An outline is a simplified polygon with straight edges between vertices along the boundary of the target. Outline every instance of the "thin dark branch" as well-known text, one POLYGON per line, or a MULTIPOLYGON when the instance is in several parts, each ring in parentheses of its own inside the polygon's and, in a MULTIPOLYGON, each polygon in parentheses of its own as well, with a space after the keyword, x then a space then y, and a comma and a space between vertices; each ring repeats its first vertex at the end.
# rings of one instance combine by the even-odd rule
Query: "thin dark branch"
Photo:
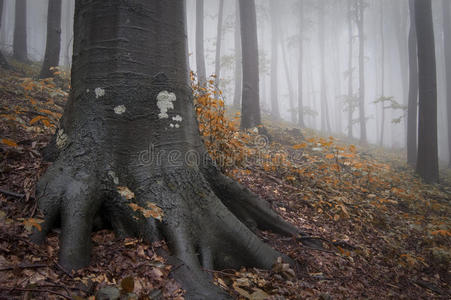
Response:
POLYGON ((19 198, 24 198, 25 196, 25 194, 21 194, 17 193, 2 189, 0 189, 0 193, 4 193, 3 194, 19 198))

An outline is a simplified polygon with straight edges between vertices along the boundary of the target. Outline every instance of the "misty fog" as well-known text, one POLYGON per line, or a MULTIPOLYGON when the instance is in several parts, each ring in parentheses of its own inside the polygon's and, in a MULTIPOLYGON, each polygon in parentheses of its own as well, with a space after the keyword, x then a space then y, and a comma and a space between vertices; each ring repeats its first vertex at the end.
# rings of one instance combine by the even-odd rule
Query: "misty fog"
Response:
MULTIPOLYGON (((263 116, 271 115, 271 76, 276 77, 278 105, 281 119, 296 123, 296 115, 299 110, 297 99, 302 92, 304 122, 306 127, 321 130, 325 133, 346 136, 349 132, 348 120, 349 52, 349 20, 352 28, 352 83, 353 93, 357 98, 359 91, 359 44, 358 29, 353 16, 349 16, 347 0, 256 0, 259 53, 260 85, 260 103, 263 116), (302 53, 302 91, 298 87, 300 53, 302 53), (277 62, 271 62, 273 49, 277 51, 277 62), (324 63, 324 77, 321 71, 324 63), (274 64, 278 68, 272 71, 274 64), (301 1, 303 7, 301 16, 301 1)), ((365 0, 363 29, 364 41, 364 79, 365 87, 364 98, 367 138, 370 143, 381 144, 387 148, 406 149, 408 87, 408 34, 410 25, 408 0, 365 0), (388 101, 382 117, 382 103, 376 101, 383 96, 395 101, 395 109, 388 101), (382 133, 382 118, 385 120, 382 133)), ((442 9, 442 1, 432 1, 433 9, 437 67, 439 158, 443 163, 449 161, 447 137, 446 95, 442 9)), ((225 102, 229 105, 233 105, 235 70, 235 42, 236 0, 225 0, 224 4, 222 34, 220 87, 224 94, 225 102)), ((47 0, 27 1, 27 47, 29 59, 42 62, 44 56, 46 40, 47 0)), ((220 0, 207 0, 204 5, 204 45, 207 77, 214 74, 219 4, 220 0)), ((69 67, 72 54, 72 29, 74 6, 74 0, 63 0, 62 13, 60 65, 69 67)), ((12 54, 15 0, 5 0, 0 35, 1 50, 7 55, 12 54)), ((186 0, 188 46, 190 69, 196 70, 195 26, 196 22, 196 0, 186 0)), ((352 137, 358 139, 360 135, 359 116, 357 107, 353 114, 352 137)))

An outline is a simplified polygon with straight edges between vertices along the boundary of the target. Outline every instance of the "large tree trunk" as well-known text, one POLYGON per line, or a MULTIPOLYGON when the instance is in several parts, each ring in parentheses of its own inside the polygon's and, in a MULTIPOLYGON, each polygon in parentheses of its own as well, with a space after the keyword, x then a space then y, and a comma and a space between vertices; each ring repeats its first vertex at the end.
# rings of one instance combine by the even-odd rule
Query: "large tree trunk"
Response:
MULTIPOLYGON (((1 51, 0 52, 0 67, 5 69, 9 69, 10 67, 6 59, 1 51)), ((1 29, 2 19, 4 5, 4 1, 2 0, 0 0, 0 27, 1 29)))
POLYGON ((54 76, 50 68, 58 66, 59 62, 60 55, 61 41, 61 14, 62 4, 61 0, 49 0, 48 6, 47 27, 47 35, 46 48, 44 60, 42 68, 40 75, 40 78, 46 78, 54 76))
POLYGON ((14 29, 13 52, 13 57, 17 60, 23 62, 28 62, 27 51, 27 29, 26 31, 27 23, 26 13, 27 9, 27 4, 26 0, 16 0, 15 9, 15 22, 14 29))
POLYGON ((236 108, 240 108, 241 103, 242 91, 242 60, 241 37, 240 15, 239 2, 241 0, 235 0, 235 7, 236 8, 235 19, 234 40, 235 46, 235 82, 234 95, 233 106, 236 108))
POLYGON ((443 19, 444 35, 445 61, 446 75, 446 102, 447 106, 448 138, 449 167, 451 168, 451 18, 450 13, 451 6, 449 0, 442 0, 443 19))
POLYGON ((433 22, 432 15, 431 0, 415 0, 415 22, 417 35, 418 55, 419 85, 419 116, 418 139, 418 153, 416 169, 422 178, 427 182, 438 182, 439 178, 438 165, 437 126, 437 98, 436 67, 435 48, 433 22))
POLYGON ((224 0, 220 0, 219 5, 218 17, 217 30, 216 52, 215 63, 215 86, 217 94, 216 93, 216 98, 220 99, 219 98, 219 89, 220 75, 221 59, 221 55, 222 33, 223 17, 224 5, 224 0))
POLYGON ((241 41, 242 47, 243 82, 242 108, 241 121, 241 129, 252 128, 261 125, 261 120, 259 98, 259 78, 258 55, 257 26, 256 17, 255 0, 240 0, 241 41))
POLYGON ((326 5, 324 1, 319 4, 319 17, 320 19, 319 24, 319 28, 318 35, 319 33, 320 53, 320 81, 321 121, 321 132, 331 132, 331 128, 328 110, 327 97, 327 89, 325 69, 325 15, 324 17, 325 11, 324 6, 326 5))
MULTIPOLYGON (((143 0, 128 1, 80 0, 75 3, 74 50, 72 73, 72 91, 55 138, 60 155, 40 180, 37 189, 37 197, 45 218, 41 232, 35 232, 34 240, 42 241, 51 228, 60 223, 60 262, 66 269, 75 269, 88 265, 90 255, 90 235, 96 218, 111 227, 120 236, 137 236, 149 241, 165 238, 173 256, 182 262, 174 273, 182 282, 187 290, 186 299, 223 299, 229 297, 208 281, 203 269, 238 268, 243 265, 270 268, 280 254, 261 241, 249 228, 263 228, 289 235, 298 235, 298 230, 285 222, 254 194, 218 171, 210 159, 200 137, 195 117, 188 73, 184 2, 176 0, 155 1, 143 0), (162 220, 151 217, 148 212, 157 212, 156 206, 163 210, 162 220)), ((248 62, 249 56, 255 57, 256 37, 254 1, 241 1, 243 28, 244 67, 246 90, 255 91, 255 82, 248 80, 258 72, 256 61, 248 62)))
POLYGON ((206 69, 205 65, 204 44, 204 0, 196 0, 196 30, 195 34, 196 50, 196 61, 198 82, 201 87, 206 87, 206 69))
POLYGON ((356 19, 358 31, 359 45, 359 112, 360 134, 360 141, 363 145, 367 143, 366 123, 365 110, 365 72, 364 39, 365 41, 364 32, 364 16, 365 4, 362 0, 358 0, 357 4, 356 13, 356 19))
POLYGON ((304 0, 300 0, 300 11, 299 24, 300 22, 299 29, 299 53, 298 76, 298 124, 301 128, 305 127, 303 108, 303 88, 304 90, 303 83, 303 48, 304 46, 303 41, 304 35, 303 37, 304 27, 303 29, 304 23, 304 0))
POLYGON ((348 107, 348 137, 351 138, 353 137, 353 116, 354 108, 353 101, 354 97, 353 86, 353 39, 352 15, 352 6, 353 0, 347 0, 348 9, 347 7, 348 18, 347 22, 348 26, 348 73, 348 93, 347 97, 348 107))
POLYGON ((414 0, 409 0, 410 20, 409 41, 408 39, 409 51, 409 86, 408 109, 408 117, 407 140, 407 161, 410 166, 415 167, 417 156, 417 117, 418 112, 417 108, 418 102, 418 62, 417 43, 415 23, 414 0))
POLYGON ((279 32, 278 27, 278 17, 277 10, 278 4, 276 4, 274 0, 269 2, 270 6, 271 28, 271 78, 271 82, 270 87, 271 91, 270 95, 271 99, 271 114, 273 118, 278 119, 280 118, 280 115, 278 99, 278 45, 278 36, 279 32))

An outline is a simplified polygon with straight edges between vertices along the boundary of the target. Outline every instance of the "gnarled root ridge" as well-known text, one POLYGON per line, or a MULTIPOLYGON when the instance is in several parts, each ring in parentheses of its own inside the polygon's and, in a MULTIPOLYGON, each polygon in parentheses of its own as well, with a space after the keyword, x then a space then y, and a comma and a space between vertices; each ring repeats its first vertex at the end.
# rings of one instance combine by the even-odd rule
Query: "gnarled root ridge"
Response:
POLYGON ((66 269, 77 269, 88 265, 90 257, 90 234, 98 220, 112 228, 118 236, 136 236, 150 242, 165 237, 175 261, 182 262, 183 267, 178 267, 175 276, 180 278, 183 286, 187 289, 187 297, 193 299, 216 299, 229 298, 224 292, 212 284, 203 269, 215 269, 236 268, 247 266, 270 268, 279 256, 292 263, 290 259, 261 241, 251 229, 258 228, 267 229, 290 235, 297 235, 298 231, 292 226, 286 223, 264 202, 251 192, 219 172, 213 167, 203 170, 193 167, 167 168, 159 171, 134 168, 123 170, 106 169, 102 170, 91 168, 84 162, 65 164, 65 160, 58 160, 49 169, 38 185, 39 206, 45 217, 41 232, 35 232, 33 239, 38 242, 44 240, 49 230, 56 226, 61 225, 60 248, 60 262, 66 269), (152 209, 154 204, 164 211, 161 221, 143 213, 152 209))

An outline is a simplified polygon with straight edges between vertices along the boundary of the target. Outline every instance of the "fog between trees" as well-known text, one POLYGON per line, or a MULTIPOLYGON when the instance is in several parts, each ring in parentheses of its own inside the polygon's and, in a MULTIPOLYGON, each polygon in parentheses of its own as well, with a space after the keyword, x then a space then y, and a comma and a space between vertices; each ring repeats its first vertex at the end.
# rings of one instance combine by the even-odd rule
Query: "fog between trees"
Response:
MULTIPOLYGON (((352 28, 352 88, 354 97, 359 98, 359 40, 354 8, 349 17, 348 0, 302 0, 302 11, 300 0, 256 0, 260 81, 260 104, 263 117, 270 115, 289 121, 298 122, 299 65, 302 69, 302 81, 303 118, 306 127, 345 136, 349 133, 349 114, 346 108, 349 102, 349 28, 352 28)), ((365 0, 363 25, 364 45, 364 104, 368 142, 398 149, 406 149, 408 90, 409 92, 408 39, 410 24, 408 0, 365 0), (382 109, 383 103, 390 108, 382 109)), ((437 69, 437 97, 438 151, 440 161, 445 164, 449 159, 447 120, 444 36, 443 1, 432 1, 437 69)), ((236 30, 235 22, 237 14, 236 1, 226 0, 223 11, 220 75, 219 86, 228 105, 234 104, 235 80, 240 74, 236 70, 236 57, 239 52, 235 50, 236 30)), ((46 46, 47 12, 48 0, 28 0, 26 9, 27 49, 28 60, 43 61, 46 46)), ((217 33, 220 0, 204 0, 204 44, 206 77, 215 73, 217 33)), ((72 29, 74 0, 62 0, 60 65, 69 66, 72 54, 72 29)), ((3 53, 10 55, 13 51, 15 0, 4 0, 4 4, 0 36, 0 43, 3 53)), ((189 55, 190 68, 196 71, 196 0, 186 0, 189 55)), ((353 115, 352 137, 360 139, 359 107, 355 107, 353 115)), ((351 0, 351 6, 358 2, 351 0)))

